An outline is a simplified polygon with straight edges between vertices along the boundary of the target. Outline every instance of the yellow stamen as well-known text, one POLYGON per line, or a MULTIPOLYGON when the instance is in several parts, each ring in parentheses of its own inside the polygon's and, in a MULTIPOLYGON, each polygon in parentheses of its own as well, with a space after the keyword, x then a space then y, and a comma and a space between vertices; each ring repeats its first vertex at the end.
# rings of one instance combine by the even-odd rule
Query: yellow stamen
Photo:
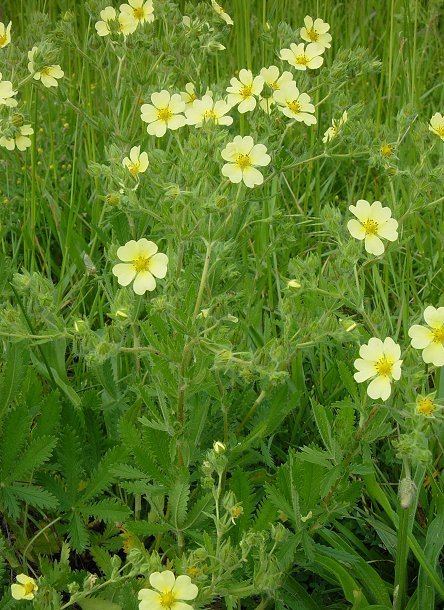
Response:
POLYGON ((433 342, 440 343, 444 344, 444 325, 441 326, 436 328, 432 328, 431 330, 433 335, 433 342))
POLYGON ((435 128, 435 130, 440 137, 444 137, 444 125, 440 125, 439 127, 435 128))
POLYGON ((23 585, 24 589, 24 594, 27 595, 33 592, 35 588, 35 586, 33 582, 27 582, 23 585))
POLYGON ((205 121, 206 120, 212 120, 216 121, 217 117, 218 118, 214 111, 215 110, 206 110, 204 114, 205 121))
POLYGON ((166 592, 165 592, 160 595, 160 604, 162 607, 170 609, 172 607, 176 600, 175 596, 171 590, 166 592))
POLYGON ((277 91, 275 90, 280 90, 280 86, 278 82, 276 81, 273 82, 268 85, 270 86, 272 90, 277 91))
POLYGON ((134 268, 137 272, 141 272, 148 271, 149 269, 149 261, 150 259, 144 256, 140 256, 135 259, 132 262, 134 268))
POLYGON ((298 55, 300 56, 296 56, 296 63, 300 65, 308 65, 308 64, 310 60, 306 55, 298 55))
POLYGON ((239 166, 241 170, 244 170, 252 165, 251 160, 249 155, 245 154, 239 154, 237 157, 236 162, 238 166, 239 166))
POLYGON ((318 41, 319 37, 319 35, 313 28, 309 30, 307 32, 309 39, 314 42, 318 41))
POLYGON ((135 176, 139 173, 140 169, 140 165, 139 163, 135 163, 128 166, 129 172, 130 170, 131 175, 135 176))
POLYGON ((378 375, 386 377, 390 376, 392 372, 394 362, 393 359, 386 357, 388 356, 383 356, 375 363, 375 367, 378 373, 378 375))
POLYGON ((293 113, 297 114, 297 113, 301 112, 301 106, 299 102, 295 100, 294 100, 290 102, 287 102, 287 106, 293 113))
POLYGON ((173 114, 168 106, 167 108, 158 109, 157 113, 158 119, 162 121, 167 122, 172 118, 173 114))
POLYGON ((134 17, 138 20, 140 20, 144 19, 144 11, 143 7, 133 8, 134 17))
POLYGON ((375 235, 378 233, 379 225, 377 222, 371 219, 368 219, 362 223, 362 225, 365 231, 366 235, 375 235))
POLYGON ((433 402, 430 398, 426 397, 422 397, 417 399, 417 412, 423 415, 428 416, 432 415, 435 410, 435 406, 433 402))
POLYGON ((4 35, 0 35, 0 47, 4 46, 7 41, 7 38, 5 33, 4 35))
POLYGON ((245 99, 251 97, 252 93, 252 85, 245 85, 240 89, 239 94, 245 99))
POLYGON ((381 155, 387 157, 391 156, 393 152, 393 149, 391 145, 387 144, 383 144, 380 149, 381 155))

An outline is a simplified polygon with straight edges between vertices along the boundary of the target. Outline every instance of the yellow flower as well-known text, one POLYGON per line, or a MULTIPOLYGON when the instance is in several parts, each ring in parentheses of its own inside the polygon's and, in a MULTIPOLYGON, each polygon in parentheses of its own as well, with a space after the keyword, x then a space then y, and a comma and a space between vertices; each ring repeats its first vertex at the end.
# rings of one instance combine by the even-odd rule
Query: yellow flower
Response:
POLYGON ((399 238, 397 233, 398 223, 395 219, 391 218, 391 212, 390 208, 382 206, 381 202, 376 201, 371 204, 365 200, 358 200, 356 206, 350 205, 349 210, 358 218, 348 221, 347 227, 351 235, 358 240, 364 240, 366 251, 377 256, 381 255, 384 251, 384 245, 381 238, 394 242, 399 238))
POLYGON ((125 14, 129 16, 130 22, 133 18, 136 22, 141 24, 146 23, 150 23, 154 21, 154 9, 152 0, 128 0, 128 4, 124 4, 120 5, 121 14, 125 14))
POLYGON ((190 107, 197 98, 197 96, 195 90, 195 86, 193 83, 189 82, 185 84, 185 91, 180 93, 182 100, 184 101, 187 108, 190 107))
POLYGON ((224 10, 222 6, 218 4, 215 0, 211 0, 212 6, 215 12, 229 25, 233 25, 233 22, 231 18, 224 10))
POLYGON ((216 454, 221 454, 225 453, 226 449, 226 448, 225 444, 219 441, 215 441, 213 444, 213 449, 216 454))
POLYGON ((270 163, 271 159, 264 144, 254 144, 253 138, 250 136, 243 137, 238 134, 233 141, 227 144, 225 148, 221 153, 223 159, 228 162, 222 167, 222 175, 227 176, 232 183, 240 183, 242 180, 246 186, 250 188, 263 183, 263 174, 254 166, 266 166, 270 163))
POLYGON ((424 311, 423 315, 427 326, 417 325, 413 325, 408 332, 411 342, 413 348, 422 350, 422 357, 425 363, 431 363, 436 366, 444 366, 444 307, 436 308, 432 306, 428 306, 424 311))
POLYGON ((367 389, 367 394, 373 399, 381 398, 384 402, 388 399, 391 393, 391 380, 399 381, 401 374, 401 370, 402 360, 400 360, 401 350, 399 345, 394 342, 392 338, 388 337, 383 341, 374 337, 369 340, 368 344, 362 345, 359 352, 360 358, 354 361, 354 365, 357 371, 354 375, 354 379, 359 383, 372 379, 367 389))
POLYGON ((20 574, 16 576, 17 583, 11 584, 11 593, 12 597, 16 600, 33 600, 38 589, 38 585, 34 579, 24 574, 20 574))
POLYGON ((314 42, 319 44, 326 48, 330 48, 332 38, 328 31, 330 29, 330 25, 319 18, 318 18, 313 21, 313 18, 307 15, 304 19, 305 27, 302 27, 300 33, 302 39, 308 42, 314 42))
POLYGON ((122 12, 117 16, 116 10, 112 6, 108 6, 100 12, 101 20, 95 23, 95 28, 99 36, 103 37, 112 34, 112 33, 121 34, 125 37, 134 32, 137 28, 139 22, 135 18, 133 14, 126 12, 122 12))
POLYGON ((11 33, 10 35, 12 23, 10 21, 6 27, 4 23, 0 22, 0 48, 3 48, 8 45, 11 41, 11 33))
POLYGON ((163 90, 151 95, 152 104, 143 104, 141 107, 141 120, 147 123, 147 132, 158 137, 162 137, 168 129, 174 130, 186 125, 186 118, 182 113, 185 109, 185 103, 179 94, 170 95, 169 91, 163 90))
POLYGON ((290 72, 284 71, 280 76, 278 67, 274 66, 264 67, 260 70, 260 75, 263 79, 265 85, 268 90, 269 95, 266 96, 262 91, 259 104, 262 109, 269 114, 273 105, 275 104, 275 93, 276 93, 293 81, 293 76, 290 72))
POLYGON ((393 153, 393 146, 389 144, 385 143, 381 146, 380 150, 380 154, 385 157, 390 157, 393 153))
POLYGON ((320 67, 323 62, 323 58, 321 56, 325 49, 320 43, 309 43, 307 46, 303 43, 298 44, 292 43, 289 49, 282 49, 280 52, 280 58, 286 61, 296 69, 298 70, 315 69, 320 67))
POLYGON ((164 253, 158 253, 158 247, 155 243, 144 238, 142 238, 137 241, 131 240, 124 245, 118 248, 117 253, 118 258, 123 262, 115 265, 112 270, 113 274, 118 278, 118 283, 123 286, 128 286, 134 279, 133 288, 134 292, 139 295, 143 295, 147 291, 153 291, 156 287, 156 282, 155 277, 161 279, 165 277, 167 272, 168 258, 164 253))
POLYGON ((326 131, 322 140, 324 144, 329 142, 336 137, 340 130, 340 129, 345 123, 348 119, 348 115, 346 110, 345 110, 339 120, 332 119, 332 125, 326 131))
POLYGON ((193 607, 184 601, 194 600, 198 594, 198 587, 192 583, 190 577, 186 575, 181 575, 176 578, 172 571, 166 570, 165 571, 152 573, 149 578, 152 589, 143 589, 139 591, 138 598, 140 600, 139 607, 140 610, 193 610, 193 607))
POLYGON ((423 396, 419 395, 416 400, 416 410, 417 414, 422 415, 426 417, 432 417, 436 409, 436 405, 430 395, 428 396, 423 396))
POLYGON ((211 95, 206 94, 200 99, 196 99, 189 108, 186 109, 185 114, 189 125, 195 125, 197 128, 208 122, 212 122, 217 125, 223 125, 227 126, 233 124, 233 119, 229 116, 224 116, 230 111, 230 106, 223 100, 214 101, 211 95))
POLYGON ((230 83, 226 90, 228 94, 227 99, 227 103, 231 106, 238 105, 238 109, 240 113, 243 113, 254 110, 256 103, 256 98, 262 91, 264 84, 262 76, 253 77, 252 71, 245 69, 241 69, 239 72, 239 79, 235 77, 231 78, 230 83))
POLYGON ((429 126, 429 130, 438 135, 444 142, 444 116, 437 112, 431 117, 429 126))
POLYGON ((0 138, 0 146, 1 146, 9 150, 13 150, 16 148, 21 151, 25 150, 31 146, 31 140, 28 136, 33 134, 34 132, 33 128, 29 125, 24 125, 17 128, 17 132, 15 136, 11 138, 8 138, 4 136, 0 138))
POLYGON ((9 81, 2 81, 2 73, 0 73, 0 106, 3 105, 10 107, 17 107, 17 100, 14 99, 14 97, 18 92, 12 88, 12 83, 9 81))
POLYGON ((315 115, 314 117, 315 108, 311 101, 310 96, 306 93, 300 93, 294 81, 292 81, 286 86, 275 93, 274 98, 280 111, 286 116, 299 122, 303 122, 307 125, 312 125, 317 123, 315 115))
POLYGON ((61 65, 52 65, 46 66, 37 71, 35 69, 34 57, 37 51, 38 51, 38 47, 34 46, 28 53, 28 60, 29 58, 28 68, 29 72, 33 75, 34 80, 40 80, 45 87, 49 88, 58 86, 57 79, 61 79, 64 75, 64 73, 60 66, 61 65))
POLYGON ((136 146, 131 148, 129 156, 124 158, 122 164, 126 167, 133 177, 137 177, 139 173, 144 173, 148 167, 149 163, 148 156, 146 152, 140 153, 140 146, 136 146))

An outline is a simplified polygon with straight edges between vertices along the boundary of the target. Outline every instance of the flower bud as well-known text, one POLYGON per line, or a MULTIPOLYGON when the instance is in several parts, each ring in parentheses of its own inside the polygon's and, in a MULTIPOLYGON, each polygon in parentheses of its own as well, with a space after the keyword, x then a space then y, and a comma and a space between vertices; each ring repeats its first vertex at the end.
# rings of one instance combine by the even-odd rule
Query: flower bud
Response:
POLYGON ((226 447, 223 443, 219 441, 215 441, 213 444, 213 448, 215 453, 217 454, 221 454, 225 453, 226 449, 226 447))
POLYGON ((20 127, 24 125, 24 117, 22 114, 18 113, 14 113, 11 118, 11 120, 12 124, 16 127, 20 127))
POLYGON ((401 507, 404 509, 408 509, 411 505, 414 499, 416 491, 416 486, 412 479, 407 476, 400 481, 398 490, 398 494, 400 501, 401 507))

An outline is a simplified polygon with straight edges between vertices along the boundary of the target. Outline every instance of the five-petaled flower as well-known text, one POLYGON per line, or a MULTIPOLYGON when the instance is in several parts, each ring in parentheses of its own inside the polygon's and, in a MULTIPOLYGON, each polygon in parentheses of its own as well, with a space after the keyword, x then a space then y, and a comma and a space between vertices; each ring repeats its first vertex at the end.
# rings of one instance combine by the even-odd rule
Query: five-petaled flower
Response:
POLYGON ((306 93, 300 93, 294 81, 275 93, 274 98, 280 111, 286 116, 299 122, 303 122, 307 125, 312 125, 316 123, 316 117, 314 116, 315 108, 311 101, 310 96, 306 93))
POLYGON ((365 200, 358 200, 355 206, 349 206, 349 210, 356 216, 357 220, 353 219, 347 222, 347 227, 351 235, 358 240, 364 240, 366 251, 377 256, 383 254, 384 250, 384 245, 381 238, 394 242, 399 238, 397 233, 398 223, 395 219, 391 218, 391 212, 390 208, 382 206, 381 202, 376 201, 371 204, 365 200))
POLYGON ((34 46, 28 53, 28 57, 29 61, 28 66, 29 71, 35 80, 40 80, 45 87, 49 88, 58 86, 57 80, 63 78, 64 73, 60 65, 51 65, 45 66, 38 70, 35 69, 35 55, 38 50, 38 46, 34 46))
POLYGON ((128 0, 128 4, 124 4, 120 5, 121 14, 129 16, 130 20, 133 19, 139 24, 150 23, 154 21, 154 9, 152 0, 128 0))
POLYGON ((226 90, 228 94, 227 99, 227 103, 231 106, 238 105, 238 109, 240 113, 244 113, 248 111, 252 111, 256 106, 256 98, 262 91, 264 84, 262 76, 253 77, 252 71, 245 69, 241 69, 239 72, 239 78, 233 77, 231 78, 230 83, 226 90))
POLYGON ((320 67, 324 60, 321 54, 324 52, 325 48, 318 43, 309 43, 306 47, 304 43, 297 44, 292 43, 289 48, 282 49, 280 52, 280 58, 286 61, 296 69, 298 70, 315 69, 320 67))
POLYGON ((437 112, 431 117, 429 125, 429 130, 436 134, 438 136, 444 141, 444 115, 437 112))
POLYGON ((2 48, 8 45, 11 41, 11 30, 12 22, 9 22, 7 26, 6 27, 4 23, 0 22, 0 48, 2 48))
POLYGON ((359 383, 365 382, 370 379, 372 380, 368 386, 367 393, 372 399, 376 399, 381 398, 384 402, 388 399, 391 393, 391 384, 392 380, 398 381, 401 376, 401 370, 402 360, 400 359, 401 351, 400 346, 394 342, 392 338, 388 337, 383 341, 373 336, 368 343, 361 346, 359 352, 360 358, 354 361, 354 365, 357 371, 354 375, 354 379, 359 383))
POLYGON ((98 35, 102 37, 110 35, 113 33, 121 34, 125 37, 132 33, 136 30, 139 23, 131 12, 120 12, 118 16, 116 11, 113 6, 108 6, 101 11, 100 14, 101 19, 94 24, 98 35))
POLYGON ((143 104, 141 107, 141 120, 147 123, 147 132, 158 137, 162 137, 166 133, 167 129, 174 130, 178 129, 186 124, 186 118, 182 113, 185 109, 185 103, 180 94, 175 94, 171 95, 166 89, 161 91, 153 93, 151 97, 152 104, 143 104))
POLYGON ((38 586, 35 579, 24 574, 17 574, 16 579, 17 583, 11 584, 11 593, 12 597, 16 600, 33 600, 38 589, 38 586))
POLYGON ((149 165, 148 154, 145 152, 140 153, 140 146, 133 146, 130 151, 129 157, 125 157, 121 163, 126 167, 133 177, 138 177, 138 174, 145 172, 149 165))
POLYGON ((326 48, 330 48, 332 37, 328 32, 330 28, 330 25, 319 18, 313 20, 313 18, 307 15, 304 19, 305 27, 301 27, 300 35, 302 39, 308 42, 314 42, 319 44, 326 48))
POLYGON ((233 21, 228 13, 225 12, 224 8, 220 5, 214 0, 211 0, 211 3, 214 10, 228 25, 233 25, 233 21))
POLYGON ((232 117, 226 115, 229 111, 231 107, 223 100, 214 101, 211 95, 206 94, 200 99, 194 100, 192 106, 187 108, 185 112, 188 124, 200 127, 205 123, 212 122, 217 125, 223 125, 227 126, 233 123, 232 117))
POLYGON ((9 137, 3 136, 0 139, 0 146, 1 146, 9 150, 13 150, 16 148, 21 151, 24 151, 31 146, 31 140, 28 136, 32 135, 34 131, 31 125, 21 125, 23 126, 17 127, 17 131, 13 137, 9 137))
POLYGON ((260 71, 260 75, 264 81, 264 88, 260 97, 259 105, 265 112, 270 113, 272 107, 275 103, 275 94, 293 82, 293 76, 289 71, 285 71, 280 74, 277 66, 272 65, 267 68, 263 67, 260 71))
POLYGON ((329 142, 337 136, 342 126, 346 123, 348 119, 348 115, 346 109, 338 120, 332 118, 332 124, 325 132, 322 141, 325 144, 329 142))
POLYGON ((17 93, 17 90, 13 90, 12 82, 2 80, 2 73, 0 73, 0 106, 3 105, 10 107, 17 107, 17 100, 14 99, 14 97, 17 93))
POLYGON ((225 148, 221 153, 223 159, 228 162, 222 167, 222 174, 227 177, 234 183, 240 183, 242 180, 246 186, 250 188, 263 183, 263 175, 255 166, 266 166, 270 163, 271 159, 264 144, 254 144, 253 138, 250 136, 243 137, 238 134, 233 141, 227 144, 225 148))
POLYGON ((162 572, 155 572, 150 575, 149 580, 153 589, 141 589, 138 594, 138 599, 140 600, 139 607, 140 610, 193 610, 193 607, 184 602, 194 600, 198 594, 198 587, 192 583, 190 577, 186 575, 181 575, 176 578, 174 574, 169 569, 162 572))
POLYGON ((180 94, 183 101, 184 101, 187 108, 190 107, 197 98, 196 92, 195 91, 195 87, 194 83, 190 82, 188 82, 185 86, 185 91, 181 92, 180 94))
POLYGON ((432 306, 428 306, 424 311, 423 315, 427 326, 417 325, 411 326, 408 332, 411 342, 413 348, 422 350, 422 357, 425 363, 430 363, 436 366, 444 366, 444 307, 436 308, 432 306))
POLYGON ((143 295, 147 291, 153 291, 156 287, 156 282, 155 278, 161 279, 165 277, 167 272, 168 258, 165 254, 158 252, 158 247, 154 242, 150 241, 145 238, 142 238, 137 241, 131 240, 124 245, 118 248, 117 255, 122 262, 115 265, 112 270, 113 274, 118 277, 118 283, 123 286, 128 286, 134 279, 133 288, 134 292, 139 295, 143 295))

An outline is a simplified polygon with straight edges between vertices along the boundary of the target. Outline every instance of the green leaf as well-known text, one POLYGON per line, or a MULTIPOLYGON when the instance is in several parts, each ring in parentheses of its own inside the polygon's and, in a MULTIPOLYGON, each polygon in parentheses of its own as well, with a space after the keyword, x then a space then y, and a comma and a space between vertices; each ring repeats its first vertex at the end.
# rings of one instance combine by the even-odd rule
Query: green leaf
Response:
POLYGON ((105 599, 97 597, 98 598, 91 598, 83 600, 80 600, 77 602, 82 610, 122 610, 122 606, 120 605, 105 599))
POLYGON ((8 348, 4 358, 5 364, 2 371, 0 379, 0 424, 8 407, 19 392, 25 377, 25 361, 27 353, 23 343, 13 343, 8 345, 8 348))
POLYGON ((180 530, 183 524, 184 524, 187 513, 188 500, 189 500, 190 487, 188 479, 182 475, 176 480, 171 489, 169 500, 169 505, 171 520, 176 529, 180 530))
POLYGON ((57 507, 58 503, 56 498, 50 493, 44 489, 31 485, 24 485, 14 484, 9 487, 9 490, 14 494, 16 498, 38 508, 44 508, 48 509, 57 507))
POLYGON ((79 511, 86 516, 91 516, 97 519, 107 522, 116 522, 125 521, 130 516, 131 512, 130 508, 116 499, 106 498, 93 504, 79 507, 79 511))

